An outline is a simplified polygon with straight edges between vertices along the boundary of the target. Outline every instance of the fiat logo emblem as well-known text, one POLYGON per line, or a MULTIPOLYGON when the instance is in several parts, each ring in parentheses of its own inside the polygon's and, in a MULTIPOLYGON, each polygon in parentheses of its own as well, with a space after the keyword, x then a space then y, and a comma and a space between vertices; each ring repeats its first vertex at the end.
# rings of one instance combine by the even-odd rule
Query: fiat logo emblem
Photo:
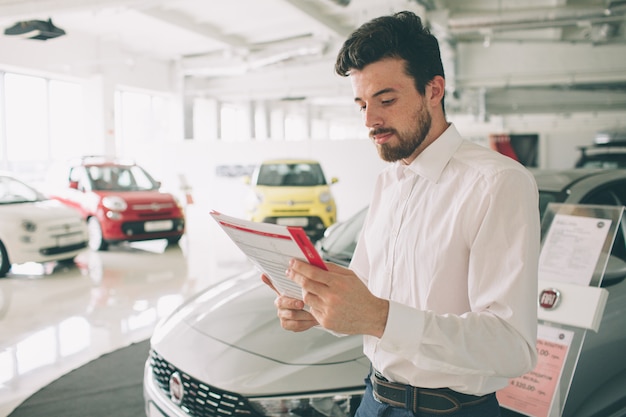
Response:
POLYGON ((539 298, 539 306, 544 309, 550 310, 556 308, 559 303, 561 298, 561 294, 558 290, 553 288, 548 288, 550 289, 545 289, 541 291, 539 298))
POLYGON ((172 402, 177 405, 181 405, 184 395, 184 388, 181 375, 177 372, 174 372, 171 376, 169 380, 169 391, 172 402))

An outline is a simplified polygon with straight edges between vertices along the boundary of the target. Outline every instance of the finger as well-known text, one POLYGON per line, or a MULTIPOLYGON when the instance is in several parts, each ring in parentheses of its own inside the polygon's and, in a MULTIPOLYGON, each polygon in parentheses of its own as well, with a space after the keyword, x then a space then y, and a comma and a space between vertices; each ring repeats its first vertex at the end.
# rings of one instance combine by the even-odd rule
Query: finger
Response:
POLYGON ((303 278, 313 280, 325 284, 328 282, 327 272, 317 267, 296 259, 292 259, 289 264, 289 268, 287 271, 287 276, 296 282, 302 285, 303 278))
POLYGON ((302 310, 282 310, 278 309, 278 315, 281 325, 284 329, 297 332, 306 330, 319 324, 315 319, 309 312, 302 310))
POLYGON ((279 295, 281 295, 280 294, 273 284, 269 277, 267 275, 263 274, 261 276, 262 281, 268 286, 275 292, 279 295))
POLYGON ((280 296, 275 299, 275 306, 280 310, 300 310, 304 309, 305 303, 301 300, 290 297, 284 296, 280 296))
POLYGON ((310 321, 297 321, 285 320, 281 319, 280 322, 283 329, 295 332, 302 332, 307 330, 318 325, 317 321, 312 320, 310 321))
POLYGON ((282 320, 297 321, 301 321, 305 322, 310 321, 315 321, 315 319, 311 313, 305 310, 282 309, 278 309, 277 314, 282 320))

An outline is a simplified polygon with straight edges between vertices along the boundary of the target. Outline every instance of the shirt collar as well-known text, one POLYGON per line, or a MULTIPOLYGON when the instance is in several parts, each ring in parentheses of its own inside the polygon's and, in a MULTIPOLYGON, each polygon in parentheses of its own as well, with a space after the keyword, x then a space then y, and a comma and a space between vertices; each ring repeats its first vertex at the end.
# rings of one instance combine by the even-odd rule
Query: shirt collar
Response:
POLYGON ((451 123, 445 131, 423 151, 419 155, 412 163, 407 166, 402 164, 400 161, 396 162, 396 168, 399 176, 404 176, 405 171, 412 171, 414 175, 417 175, 435 183, 437 183, 444 169, 455 153, 463 141, 455 126, 451 123))

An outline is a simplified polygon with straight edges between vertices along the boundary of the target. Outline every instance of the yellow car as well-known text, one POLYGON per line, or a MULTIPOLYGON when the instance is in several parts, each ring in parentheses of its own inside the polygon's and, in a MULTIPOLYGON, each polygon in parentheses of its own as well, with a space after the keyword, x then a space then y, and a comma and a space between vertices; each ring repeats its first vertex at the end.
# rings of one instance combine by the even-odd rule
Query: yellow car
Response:
POLYGON ((281 159, 264 161, 256 168, 250 181, 252 188, 251 200, 248 205, 248 215, 252 221, 271 223, 287 226, 298 226, 303 228, 311 240, 315 241, 322 237, 326 229, 336 221, 336 206, 329 185, 338 182, 336 178, 332 178, 329 184, 319 162, 314 160, 281 159))

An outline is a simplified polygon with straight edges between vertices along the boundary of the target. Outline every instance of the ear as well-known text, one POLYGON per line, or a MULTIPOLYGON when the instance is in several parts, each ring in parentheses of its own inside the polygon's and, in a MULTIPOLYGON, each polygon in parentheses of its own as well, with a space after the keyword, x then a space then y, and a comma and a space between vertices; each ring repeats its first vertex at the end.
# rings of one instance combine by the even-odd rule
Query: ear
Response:
POLYGON ((430 102, 431 106, 435 106, 441 103, 444 96, 445 90, 445 79, 441 76, 436 76, 426 85, 426 97, 430 102))

